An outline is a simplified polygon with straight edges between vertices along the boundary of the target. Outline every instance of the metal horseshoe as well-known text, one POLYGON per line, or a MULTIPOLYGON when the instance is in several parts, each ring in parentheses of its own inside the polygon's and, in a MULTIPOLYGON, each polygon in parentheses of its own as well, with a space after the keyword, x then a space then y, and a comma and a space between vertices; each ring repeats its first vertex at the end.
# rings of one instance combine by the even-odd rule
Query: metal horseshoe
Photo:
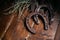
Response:
POLYGON ((33 15, 33 18, 36 24, 38 25, 39 24, 38 19, 38 15, 40 19, 40 17, 41 17, 44 24, 44 30, 47 30, 48 28, 47 23, 46 25, 46 21, 44 17, 44 16, 39 13, 31 13, 31 14, 27 16, 26 21, 26 26, 30 32, 35 34, 37 32, 33 29, 35 28, 30 27, 29 22, 30 19, 33 15))

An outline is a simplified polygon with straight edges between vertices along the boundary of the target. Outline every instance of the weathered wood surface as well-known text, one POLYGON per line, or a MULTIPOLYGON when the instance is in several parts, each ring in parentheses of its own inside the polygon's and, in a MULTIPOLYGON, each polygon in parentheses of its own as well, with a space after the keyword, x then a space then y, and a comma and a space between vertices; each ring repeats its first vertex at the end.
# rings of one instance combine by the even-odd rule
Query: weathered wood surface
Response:
POLYGON ((57 29, 56 34, 54 39, 56 40, 60 40, 60 14, 58 14, 58 18, 59 22, 57 29))
MULTIPOLYGON (((35 34, 31 34, 26 28, 24 24, 24 21, 27 16, 28 14, 29 16, 29 11, 28 10, 24 10, 24 12, 22 13, 24 13, 18 21, 18 18, 17 13, 11 15, 5 16, 1 16, 0 21, 0 36, 1 36, 7 26, 9 26, 9 27, 2 40, 54 40, 55 35, 58 25, 58 21, 56 20, 57 18, 57 16, 55 16, 53 23, 52 23, 47 31, 46 31, 42 28, 44 27, 42 21, 43 20, 40 20, 40 24, 38 25, 34 25, 34 29, 38 32, 35 34)), ((32 21, 31 19, 30 22, 30 26, 32 22, 32 21)))

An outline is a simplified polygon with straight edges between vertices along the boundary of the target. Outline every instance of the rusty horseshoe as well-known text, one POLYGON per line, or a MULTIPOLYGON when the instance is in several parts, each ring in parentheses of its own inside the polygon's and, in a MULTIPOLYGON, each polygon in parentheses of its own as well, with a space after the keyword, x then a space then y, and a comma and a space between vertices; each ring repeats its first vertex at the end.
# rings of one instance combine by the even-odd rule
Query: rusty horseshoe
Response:
POLYGON ((37 17, 41 18, 44 24, 44 30, 47 30, 48 27, 45 20, 44 16, 39 13, 34 13, 32 14, 31 12, 31 14, 27 16, 26 21, 26 25, 28 29, 31 33, 35 33, 37 32, 33 29, 35 28, 30 27, 29 22, 30 18, 33 17, 36 24, 38 25, 39 23, 38 22, 38 18, 37 17))

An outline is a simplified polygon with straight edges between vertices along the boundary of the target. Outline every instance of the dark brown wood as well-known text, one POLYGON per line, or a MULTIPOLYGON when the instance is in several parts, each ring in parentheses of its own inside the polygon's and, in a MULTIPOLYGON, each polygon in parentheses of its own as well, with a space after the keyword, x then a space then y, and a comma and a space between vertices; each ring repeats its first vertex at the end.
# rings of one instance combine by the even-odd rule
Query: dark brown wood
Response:
POLYGON ((58 14, 58 18, 59 22, 57 29, 56 34, 54 39, 56 40, 60 40, 60 15, 59 17, 60 14, 58 14))
POLYGON ((60 40, 60 22, 59 25, 57 29, 56 35, 55 36, 55 40, 60 40))
MULTIPOLYGON (((0 31, 1 33, 0 34, 1 36, 7 26, 9 26, 9 27, 2 39, 3 40, 54 40, 55 35, 58 24, 59 21, 55 20, 57 19, 57 16, 55 15, 53 23, 52 23, 47 31, 46 31, 42 28, 44 27, 43 23, 41 19, 38 20, 40 20, 40 24, 38 25, 35 24, 34 27, 35 31, 36 29, 36 34, 33 34, 29 32, 26 28, 25 24, 24 23, 26 17, 30 14, 29 10, 25 9, 23 12, 23 14, 18 20, 18 15, 17 14, 19 13, 16 12, 10 15, 6 16, 1 16, 0 25, 0 31), (10 22, 10 26, 9 24, 10 22), (12 18, 12 19, 11 20, 11 18, 12 18)), ((30 22, 30 26, 31 25, 33 21, 32 20, 31 18, 29 22, 30 22)), ((33 11, 32 13, 34 13, 33 11)))

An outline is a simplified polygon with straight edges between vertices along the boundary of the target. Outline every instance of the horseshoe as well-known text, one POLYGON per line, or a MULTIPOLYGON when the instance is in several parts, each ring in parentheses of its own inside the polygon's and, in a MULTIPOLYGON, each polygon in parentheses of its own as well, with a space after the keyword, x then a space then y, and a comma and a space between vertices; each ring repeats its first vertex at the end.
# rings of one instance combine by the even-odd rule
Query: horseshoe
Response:
POLYGON ((37 19, 38 15, 40 19, 41 18, 44 24, 44 30, 47 30, 48 28, 46 21, 46 20, 43 15, 42 15, 39 13, 31 13, 31 14, 27 16, 26 21, 26 26, 30 32, 35 34, 37 32, 33 29, 35 28, 30 27, 29 23, 29 19, 32 17, 33 17, 36 24, 40 24, 38 22, 38 17, 37 19))

